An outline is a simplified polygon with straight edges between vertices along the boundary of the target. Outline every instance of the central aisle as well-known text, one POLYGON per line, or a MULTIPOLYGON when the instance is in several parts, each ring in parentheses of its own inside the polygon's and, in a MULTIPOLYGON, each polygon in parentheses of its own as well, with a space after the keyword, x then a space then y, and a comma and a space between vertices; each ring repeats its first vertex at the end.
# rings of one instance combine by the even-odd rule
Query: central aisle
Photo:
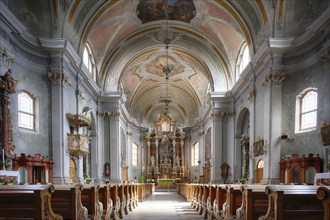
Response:
POLYGON ((123 216, 123 220, 200 220, 204 218, 196 212, 191 206, 191 202, 187 202, 179 195, 175 192, 153 192, 155 193, 143 202, 139 202, 137 207, 133 211, 128 213, 128 215, 123 216))

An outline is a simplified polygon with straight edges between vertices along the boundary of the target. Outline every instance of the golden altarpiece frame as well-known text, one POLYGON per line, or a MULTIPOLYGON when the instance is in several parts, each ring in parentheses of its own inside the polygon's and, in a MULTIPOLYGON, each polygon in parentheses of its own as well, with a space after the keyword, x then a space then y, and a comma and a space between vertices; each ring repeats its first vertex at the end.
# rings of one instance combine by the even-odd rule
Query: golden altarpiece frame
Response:
POLYGON ((185 134, 182 127, 176 128, 175 125, 175 121, 168 112, 167 108, 163 113, 159 115, 158 119, 155 121, 154 126, 149 128, 146 136, 147 148, 146 165, 147 179, 152 179, 156 182, 160 179, 174 179, 178 178, 183 179, 185 178, 184 145, 185 134))

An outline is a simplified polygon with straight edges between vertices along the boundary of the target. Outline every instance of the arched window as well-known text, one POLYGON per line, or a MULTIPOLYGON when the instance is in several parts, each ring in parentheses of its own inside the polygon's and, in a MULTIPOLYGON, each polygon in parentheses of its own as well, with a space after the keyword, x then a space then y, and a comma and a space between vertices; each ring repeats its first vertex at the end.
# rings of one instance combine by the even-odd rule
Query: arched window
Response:
POLYGON ((316 88, 308 88, 298 95, 296 99, 296 133, 299 132, 309 131, 315 129, 317 124, 317 104, 318 106, 317 97, 317 93, 316 88))
POLYGON ((90 47, 89 44, 86 44, 83 54, 83 62, 90 72, 91 73, 94 80, 95 82, 96 80, 96 69, 94 56, 90 47))
POLYGON ((19 127, 28 129, 35 130, 35 101, 33 97, 27 93, 26 92, 22 92, 18 94, 18 125, 19 127))
POLYGON ((240 52, 237 59, 236 66, 236 82, 239 79, 240 75, 243 71, 250 61, 249 49, 246 43, 244 43, 241 48, 240 52))
POLYGON ((199 142, 197 142, 192 146, 191 157, 191 165, 194 166, 198 166, 199 164, 198 165, 199 157, 199 142))
POLYGON ((132 145, 132 164, 133 166, 137 166, 138 164, 138 147, 134 142, 132 145))

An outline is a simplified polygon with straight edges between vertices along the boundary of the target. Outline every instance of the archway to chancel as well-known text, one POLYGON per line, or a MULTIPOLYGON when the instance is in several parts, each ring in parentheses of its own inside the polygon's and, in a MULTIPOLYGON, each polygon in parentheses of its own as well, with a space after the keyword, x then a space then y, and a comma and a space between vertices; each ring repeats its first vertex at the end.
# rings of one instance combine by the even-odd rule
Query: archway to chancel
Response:
POLYGON ((237 181, 241 181, 245 182, 250 178, 249 175, 249 167, 250 159, 249 148, 250 142, 249 144, 250 136, 250 114, 248 109, 247 108, 243 108, 240 112, 236 123, 237 124, 236 129, 236 145, 235 171, 236 173, 234 174, 237 181))

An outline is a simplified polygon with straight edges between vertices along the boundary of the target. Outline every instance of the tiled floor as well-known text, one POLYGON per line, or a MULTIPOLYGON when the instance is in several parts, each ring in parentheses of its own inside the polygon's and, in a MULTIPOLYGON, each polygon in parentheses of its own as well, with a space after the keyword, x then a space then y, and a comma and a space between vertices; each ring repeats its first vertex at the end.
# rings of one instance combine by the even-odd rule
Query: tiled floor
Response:
POLYGON ((138 207, 134 209, 134 210, 123 217, 123 220, 199 220, 204 218, 200 215, 191 207, 190 202, 186 202, 182 197, 175 192, 155 192, 153 195, 143 202, 138 203, 138 207))

